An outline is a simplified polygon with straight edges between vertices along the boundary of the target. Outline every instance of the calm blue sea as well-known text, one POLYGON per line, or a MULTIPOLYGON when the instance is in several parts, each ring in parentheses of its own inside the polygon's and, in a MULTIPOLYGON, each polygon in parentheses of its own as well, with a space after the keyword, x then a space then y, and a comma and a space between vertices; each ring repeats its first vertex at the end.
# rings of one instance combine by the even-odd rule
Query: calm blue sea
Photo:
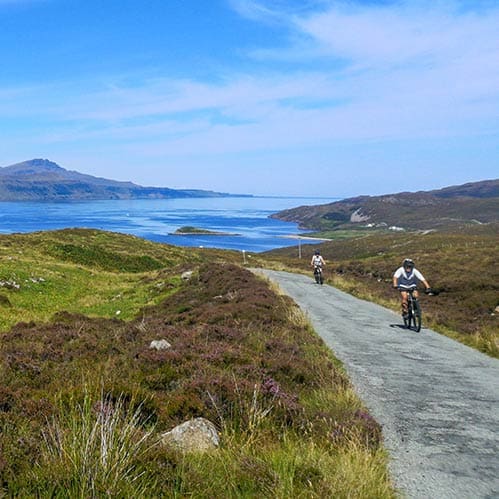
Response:
POLYGON ((268 216, 284 209, 305 205, 325 204, 336 200, 322 198, 231 197, 223 198, 168 199, 162 200, 123 200, 45 203, 15 202, 0 202, 0 233, 4 234, 79 227, 99 229, 135 235, 149 240, 182 246, 218 248, 260 252, 284 246, 297 245, 297 240, 285 236, 305 234, 294 224, 272 219, 268 216), (212 236, 200 235, 178 236, 172 234, 177 229, 186 225, 232 234, 227 236, 212 236))

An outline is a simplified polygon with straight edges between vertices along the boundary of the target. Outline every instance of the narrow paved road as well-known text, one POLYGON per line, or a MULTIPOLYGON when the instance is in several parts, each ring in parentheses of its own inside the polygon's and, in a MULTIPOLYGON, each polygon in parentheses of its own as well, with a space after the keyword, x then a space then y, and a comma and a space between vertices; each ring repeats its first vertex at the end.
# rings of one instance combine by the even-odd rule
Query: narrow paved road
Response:
POLYGON ((316 284, 308 276, 258 269, 272 280, 306 312, 315 330, 343 363, 360 397, 383 428, 385 444, 391 455, 391 472, 397 488, 408 498, 440 499, 447 498, 458 499, 499 498, 499 361, 491 358, 423 327, 419 334, 400 327, 401 319, 399 315, 378 305, 357 299, 330 286, 316 284))

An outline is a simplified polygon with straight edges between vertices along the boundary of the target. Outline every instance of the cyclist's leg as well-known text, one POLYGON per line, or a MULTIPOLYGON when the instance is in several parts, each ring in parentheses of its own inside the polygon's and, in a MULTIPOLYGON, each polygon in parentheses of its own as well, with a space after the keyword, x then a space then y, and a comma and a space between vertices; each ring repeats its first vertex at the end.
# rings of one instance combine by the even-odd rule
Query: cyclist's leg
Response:
POLYGON ((405 315, 407 315, 408 311, 408 293, 405 291, 400 291, 401 299, 402 314, 405 315))

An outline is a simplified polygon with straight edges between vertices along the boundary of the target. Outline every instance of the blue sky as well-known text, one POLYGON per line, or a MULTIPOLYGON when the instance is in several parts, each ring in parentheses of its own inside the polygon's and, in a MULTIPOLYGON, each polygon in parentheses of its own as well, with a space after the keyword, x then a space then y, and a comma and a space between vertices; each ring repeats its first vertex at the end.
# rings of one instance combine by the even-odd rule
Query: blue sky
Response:
POLYGON ((207 189, 236 193, 340 197, 422 190, 499 177, 499 2, 492 0, 141 0, 0 0, 0 167, 34 158, 47 158, 68 169, 117 180, 130 180, 141 185, 207 189))

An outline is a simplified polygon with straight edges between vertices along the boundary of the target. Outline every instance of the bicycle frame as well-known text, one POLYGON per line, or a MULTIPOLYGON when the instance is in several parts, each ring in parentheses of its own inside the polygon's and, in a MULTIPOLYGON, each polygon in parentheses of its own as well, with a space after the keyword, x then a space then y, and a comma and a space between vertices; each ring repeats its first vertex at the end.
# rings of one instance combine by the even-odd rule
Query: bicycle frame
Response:
POLYGON ((323 278, 322 267, 319 265, 315 265, 314 268, 314 274, 315 280, 317 284, 323 284, 323 278))
POLYGON ((413 329, 417 332, 421 331, 422 320, 421 307, 418 298, 415 297, 414 294, 415 289, 411 289, 409 290, 405 290, 408 294, 408 303, 407 318, 404 318, 404 324, 408 329, 413 329))

